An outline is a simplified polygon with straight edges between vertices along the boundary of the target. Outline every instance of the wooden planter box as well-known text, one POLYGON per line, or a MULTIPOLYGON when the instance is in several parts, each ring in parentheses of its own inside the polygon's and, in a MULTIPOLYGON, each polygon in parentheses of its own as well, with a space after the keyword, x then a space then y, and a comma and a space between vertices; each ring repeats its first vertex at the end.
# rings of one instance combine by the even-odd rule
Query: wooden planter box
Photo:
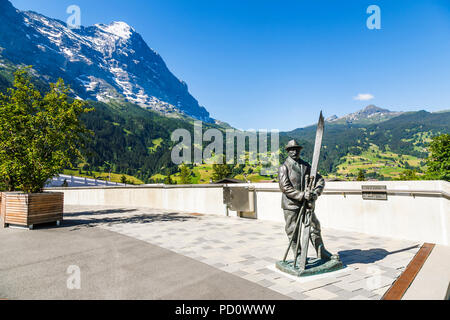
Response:
POLYGON ((2 222, 5 227, 10 225, 23 226, 32 229, 34 225, 43 223, 56 222, 58 225, 63 219, 64 193, 46 193, 28 194, 17 192, 3 192, 1 195, 0 214, 2 222))

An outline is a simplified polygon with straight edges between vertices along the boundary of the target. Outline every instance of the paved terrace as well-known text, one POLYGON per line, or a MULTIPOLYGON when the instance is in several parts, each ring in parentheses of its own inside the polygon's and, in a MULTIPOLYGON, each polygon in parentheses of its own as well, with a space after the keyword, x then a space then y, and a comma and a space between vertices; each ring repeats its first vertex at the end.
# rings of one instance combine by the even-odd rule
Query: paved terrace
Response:
POLYGON ((370 236, 366 234, 327 229, 322 230, 325 243, 330 251, 339 253, 347 268, 333 273, 300 279, 285 275, 274 268, 274 262, 281 258, 288 244, 283 223, 210 215, 201 215, 141 208, 97 207, 66 206, 65 220, 61 227, 39 227, 33 231, 12 229, 0 229, 0 298, 17 299, 300 299, 380 299, 408 264, 420 247, 421 243, 370 236), (67 290, 67 268, 71 265, 79 266, 81 271, 81 290, 67 290))

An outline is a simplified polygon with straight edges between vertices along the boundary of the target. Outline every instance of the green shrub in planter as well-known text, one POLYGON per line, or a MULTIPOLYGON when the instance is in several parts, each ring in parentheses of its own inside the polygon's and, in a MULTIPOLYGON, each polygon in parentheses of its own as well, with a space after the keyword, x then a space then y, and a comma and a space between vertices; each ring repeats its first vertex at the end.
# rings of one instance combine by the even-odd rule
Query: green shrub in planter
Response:
POLYGON ((50 85, 50 89, 44 96, 33 86, 29 73, 30 67, 26 67, 15 72, 14 86, 8 90, 6 94, 0 93, 0 186, 6 191, 21 191, 25 193, 41 193, 47 180, 62 172, 64 168, 71 167, 73 161, 81 156, 80 149, 86 141, 91 132, 86 129, 80 119, 81 115, 92 110, 86 108, 86 103, 79 100, 74 100, 68 97, 69 89, 61 79, 50 85))

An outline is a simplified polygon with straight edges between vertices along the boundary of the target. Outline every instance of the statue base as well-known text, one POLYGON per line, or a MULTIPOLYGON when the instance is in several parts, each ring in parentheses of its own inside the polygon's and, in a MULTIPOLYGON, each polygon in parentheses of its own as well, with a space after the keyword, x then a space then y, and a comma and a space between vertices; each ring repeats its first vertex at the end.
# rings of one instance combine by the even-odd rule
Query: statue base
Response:
POLYGON ((316 258, 307 258, 307 262, 305 270, 300 270, 298 265, 294 268, 293 263, 294 265, 294 260, 280 261, 276 262, 276 268, 283 272, 294 276, 301 277, 316 275, 330 272, 339 270, 344 268, 343 264, 340 260, 336 259, 325 260, 316 258))

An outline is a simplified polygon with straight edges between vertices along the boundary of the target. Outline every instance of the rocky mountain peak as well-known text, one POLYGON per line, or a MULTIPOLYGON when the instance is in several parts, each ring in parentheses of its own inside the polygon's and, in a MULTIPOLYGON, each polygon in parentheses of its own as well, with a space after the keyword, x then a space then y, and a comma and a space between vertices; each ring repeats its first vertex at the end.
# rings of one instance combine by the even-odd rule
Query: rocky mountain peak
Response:
POLYGON ((391 112, 390 110, 381 108, 374 105, 368 105, 363 110, 359 111, 364 114, 370 114, 380 112, 385 112, 387 113, 391 112))
POLYGON ((36 72, 46 81, 55 81, 60 78, 70 85, 77 97, 107 102, 113 100, 132 102, 144 108, 151 109, 167 115, 175 115, 184 114, 209 123, 214 122, 205 108, 199 105, 198 101, 189 93, 187 85, 171 73, 160 55, 150 48, 136 30, 126 23, 119 21, 74 29, 69 29, 64 22, 30 11, 24 12, 17 10, 6 0, 0 0, 0 45, 3 49, 0 56, 17 65, 32 65, 36 72))
POLYGON ((374 105, 369 105, 362 109, 362 110, 346 115, 342 117, 333 116, 327 119, 328 122, 337 123, 375 123, 384 121, 393 118, 403 113, 401 112, 394 112, 387 109, 381 108, 374 105))
POLYGON ((124 39, 128 39, 130 38, 132 34, 136 32, 133 28, 126 23, 121 21, 116 21, 118 22, 113 22, 108 25, 100 24, 96 24, 95 26, 103 31, 114 35, 124 39))
POLYGON ((0 9, 5 10, 12 10, 16 11, 16 10, 13 6, 11 2, 8 0, 0 0, 0 9))
POLYGON ((0 11, 1 15, 10 18, 16 15, 17 15, 18 11, 16 8, 14 8, 10 1, 6 0, 0 0, 0 11))
POLYGON ((333 115, 329 117, 324 120, 328 122, 333 122, 333 121, 338 119, 338 116, 337 115, 333 115))

